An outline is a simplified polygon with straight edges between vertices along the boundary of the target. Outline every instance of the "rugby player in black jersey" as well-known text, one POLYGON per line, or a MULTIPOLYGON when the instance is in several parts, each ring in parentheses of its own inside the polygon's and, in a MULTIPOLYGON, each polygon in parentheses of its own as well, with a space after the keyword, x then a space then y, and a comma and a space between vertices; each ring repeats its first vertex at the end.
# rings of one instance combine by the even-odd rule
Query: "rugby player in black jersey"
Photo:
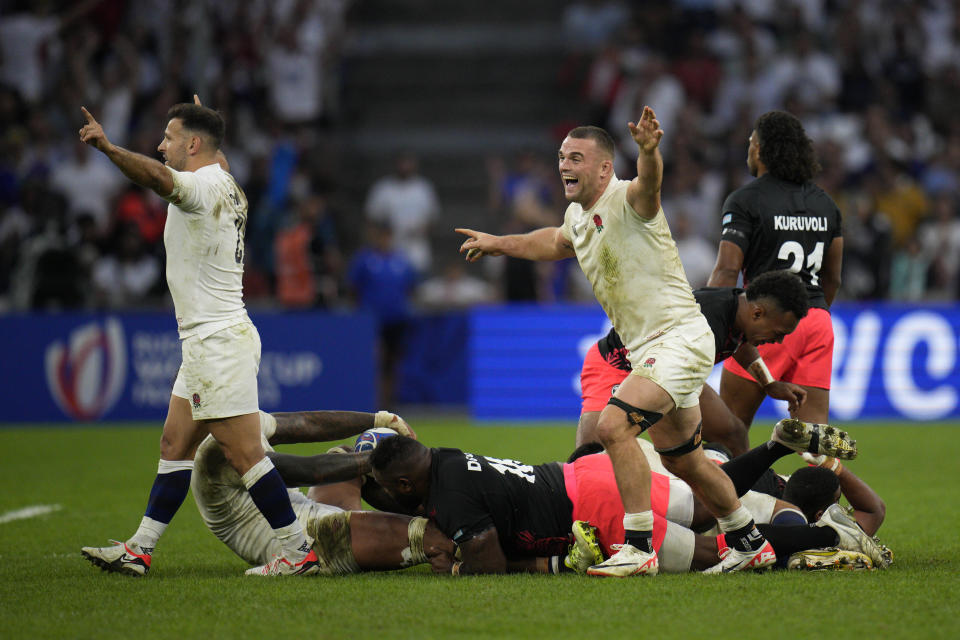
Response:
MULTIPOLYGON (((707 285, 719 287, 735 286, 742 271, 744 284, 768 271, 786 269, 798 274, 806 286, 811 310, 793 333, 780 344, 765 345, 758 349, 773 379, 798 384, 807 391, 807 400, 794 416, 802 420, 817 423, 827 423, 834 337, 829 310, 840 285, 843 247, 841 215, 836 203, 811 180, 820 169, 812 144, 798 119, 787 112, 772 111, 760 116, 750 137, 747 159, 748 168, 756 179, 729 195, 722 208, 722 232, 717 261, 707 285)), ((720 398, 748 428, 765 395, 763 389, 740 364, 728 358, 725 364, 720 387, 720 398)))
MULTIPOLYGON (((596 527, 596 542, 606 556, 614 553, 623 535, 623 510, 609 457, 602 453, 581 456, 569 463, 551 462, 539 465, 463 452, 459 449, 429 448, 414 439, 398 436, 380 441, 370 460, 374 479, 403 511, 424 514, 459 546, 460 558, 450 569, 454 575, 525 571, 559 573, 571 568, 565 562, 574 522, 588 522, 596 527)), ((816 480, 801 490, 809 496, 813 485, 825 485, 815 490, 817 504, 804 512, 805 517, 818 520, 818 527, 759 525, 764 536, 784 558, 800 550, 838 546, 844 549, 867 554, 875 566, 886 566, 889 562, 883 551, 836 502, 839 496, 837 478, 827 469, 810 469, 816 480), (818 478, 822 475, 833 478, 832 483, 818 478)), ((670 572, 708 569, 712 572, 725 572, 721 559, 728 544, 725 536, 702 536, 666 519, 669 488, 664 484, 666 494, 654 499, 655 521, 652 540, 663 570, 670 572)), ((812 446, 811 434, 824 435, 818 425, 804 425, 798 439, 778 427, 768 447, 758 447, 731 477, 737 477, 738 494, 747 490, 766 461, 812 446)), ((820 452, 850 452, 845 434, 843 438, 823 437, 814 445, 820 452)), ((883 504, 867 486, 858 481, 863 497, 857 501, 872 506, 862 511, 876 511, 883 504)))
MULTIPOLYGON (((794 412, 805 403, 806 391, 798 385, 764 378, 765 367, 756 347, 765 344, 778 344, 795 329, 808 312, 807 294, 800 277, 786 271, 777 271, 764 274, 751 282, 746 290, 735 288, 704 288, 694 291, 694 295, 713 332, 716 346, 716 363, 732 357, 764 382, 763 392, 771 397, 788 401, 790 411, 794 412)), ((627 352, 614 328, 586 354, 581 373, 582 410, 577 432, 576 445, 598 440, 595 430, 599 414, 618 385, 631 372, 627 352)), ((745 453, 749 447, 747 428, 727 407, 710 385, 704 385, 700 398, 704 440, 722 444, 735 456, 745 453)))

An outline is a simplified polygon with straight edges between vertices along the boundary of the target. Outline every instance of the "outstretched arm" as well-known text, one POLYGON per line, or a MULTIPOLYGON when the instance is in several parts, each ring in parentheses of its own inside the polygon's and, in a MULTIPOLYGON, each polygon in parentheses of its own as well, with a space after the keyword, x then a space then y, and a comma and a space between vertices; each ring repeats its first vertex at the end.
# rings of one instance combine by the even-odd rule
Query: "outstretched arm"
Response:
POLYGON ((162 197, 167 197, 173 192, 174 186, 173 177, 169 169, 157 160, 148 157, 128 150, 110 143, 101 126, 85 108, 81 108, 87 122, 79 131, 81 141, 97 149, 106 155, 124 174, 129 179, 137 184, 150 189, 162 197))
POLYGON ((537 261, 558 260, 576 256, 571 244, 563 234, 560 227, 546 227, 524 234, 498 236, 459 227, 454 231, 469 237, 460 247, 460 253, 466 253, 466 261, 475 262, 485 255, 497 256, 503 255, 537 261))
POLYGON ((270 444, 285 444, 309 442, 326 442, 338 440, 359 434, 366 430, 374 427, 375 414, 362 412, 338 411, 307 411, 305 412, 280 412, 271 414, 276 420, 276 430, 269 440, 270 444))
POLYGON ((638 123, 628 122, 628 128, 639 149, 637 164, 637 177, 628 186, 626 199, 637 214, 643 218, 651 219, 661 210, 660 194, 663 172, 663 162, 659 148, 659 144, 664 134, 653 110, 649 107, 645 107, 638 123))
POLYGON ((328 453, 311 456, 301 456, 270 451, 265 453, 271 460, 288 487, 304 487, 341 482, 357 478, 372 471, 369 452, 357 453, 328 453))
POLYGON ((357 435, 368 429, 376 427, 384 427, 392 429, 402 435, 417 437, 404 420, 398 415, 384 411, 374 413, 343 411, 308 411, 306 412, 280 412, 271 414, 276 421, 276 428, 274 433, 269 439, 270 444, 286 444, 310 442, 325 442, 338 440, 357 435))

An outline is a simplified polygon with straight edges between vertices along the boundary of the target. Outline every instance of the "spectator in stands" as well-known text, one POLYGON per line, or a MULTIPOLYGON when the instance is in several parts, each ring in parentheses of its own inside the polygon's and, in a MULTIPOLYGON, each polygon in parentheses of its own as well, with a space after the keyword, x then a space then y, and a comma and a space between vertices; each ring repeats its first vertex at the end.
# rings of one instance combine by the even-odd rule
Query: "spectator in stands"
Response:
POLYGON ((439 215, 439 203, 434 186, 427 178, 418 174, 418 159, 412 152, 402 152, 397 156, 392 173, 377 180, 370 189, 365 209, 368 220, 388 225, 392 232, 395 245, 407 258, 419 273, 425 274, 429 271, 432 261, 430 238, 431 227, 439 215))
POLYGON ((444 268, 442 274, 426 280, 417 290, 417 302, 424 308, 438 310, 467 308, 478 304, 494 302, 495 298, 494 291, 490 284, 479 278, 469 275, 466 271, 463 260, 451 260, 444 268))
POLYGON ((890 295, 893 300, 918 301, 922 299, 926 291, 927 274, 931 263, 931 257, 923 253, 921 245, 917 238, 913 236, 907 240, 904 247, 895 253, 891 267, 891 276, 890 295))
POLYGON ((683 209, 678 209, 668 216, 670 227, 686 277, 693 289, 705 287, 712 271, 715 261, 715 252, 714 247, 718 240, 709 241, 695 232, 691 227, 690 220, 683 209))
POLYGON ((90 148, 76 139, 72 144, 73 157, 54 169, 50 177, 50 187, 67 199, 70 217, 74 217, 81 212, 92 214, 101 233, 108 231, 110 224, 110 215, 111 200, 125 184, 122 175, 114 171, 89 149, 90 148))
MULTIPOLYGON (((487 163, 489 194, 489 206, 492 213, 504 221, 503 230, 505 234, 525 233, 538 228, 559 224, 558 212, 562 210, 554 176, 544 164, 538 161, 536 154, 532 150, 523 149, 516 156, 512 166, 508 169, 500 157, 489 157, 487 163)), ((558 265, 551 263, 538 263, 506 256, 502 258, 502 278, 505 300, 510 301, 547 301, 550 297, 546 283, 558 265)))
POLYGON ((847 206, 843 208, 844 215, 844 259, 842 281, 844 297, 858 300, 881 299, 887 296, 890 284, 890 267, 892 251, 892 228, 886 215, 876 209, 871 199, 865 195, 860 194, 847 199, 847 206))
POLYGON ((918 237, 921 253, 930 259, 929 285, 928 290, 932 297, 943 299, 952 299, 958 295, 960 282, 960 207, 955 193, 943 191, 933 201, 933 212, 928 222, 920 227, 918 237))
POLYGON ((148 248, 158 246, 162 239, 166 217, 166 210, 165 203, 152 192, 130 183, 118 199, 114 209, 112 222, 119 225, 133 225, 138 231, 143 241, 148 248))
POLYGON ((144 243, 138 228, 132 224, 118 226, 111 245, 115 247, 115 253, 108 254, 97 260, 93 267, 92 279, 94 285, 95 303, 98 307, 117 308, 131 308, 145 306, 148 302, 148 295, 158 283, 161 273, 161 267, 157 258, 146 251, 144 243))
POLYGON ((338 284, 341 260, 335 223, 325 198, 318 194, 309 194, 302 197, 297 206, 296 218, 291 225, 276 234, 274 253, 277 297, 284 306, 292 308, 318 306, 327 307, 335 304, 338 298, 338 284))
MULTIPOLYGON (((610 112, 610 119, 606 127, 610 131, 618 132, 621 137, 617 144, 618 160, 615 164, 618 177, 627 179, 635 173, 633 166, 636 160, 637 148, 624 124, 637 119, 644 105, 652 105, 664 131, 675 131, 678 117, 686 102, 685 91, 680 81, 668 71, 666 61, 662 55, 650 52, 641 58, 630 61, 627 69, 628 75, 620 87, 610 112), (623 152, 631 155, 623 157, 623 152)), ((666 136, 663 141, 668 146, 660 150, 668 161, 673 151, 666 136)))
POLYGON ((873 198, 876 209, 884 214, 890 220, 894 247, 901 248, 914 241, 917 227, 921 220, 927 216, 929 206, 927 197, 919 186, 906 172, 901 170, 888 158, 881 156, 878 160, 876 172, 867 177, 868 190, 873 198))
POLYGON ((384 222, 373 222, 368 227, 368 243, 357 252, 349 267, 348 278, 359 308, 372 314, 377 322, 379 339, 380 381, 378 406, 390 407, 393 403, 397 366, 403 353, 404 338, 411 312, 410 297, 417 281, 417 270, 404 252, 394 248, 392 228, 384 222))

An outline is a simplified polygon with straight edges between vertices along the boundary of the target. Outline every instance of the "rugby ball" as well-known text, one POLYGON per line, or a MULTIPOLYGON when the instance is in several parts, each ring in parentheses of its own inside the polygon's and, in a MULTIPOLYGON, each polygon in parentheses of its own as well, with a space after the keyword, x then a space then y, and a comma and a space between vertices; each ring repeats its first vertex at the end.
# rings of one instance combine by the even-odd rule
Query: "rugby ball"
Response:
POLYGON ((354 450, 356 452, 372 451, 383 439, 398 435, 394 430, 383 427, 379 427, 366 430, 357 437, 355 441, 354 450))

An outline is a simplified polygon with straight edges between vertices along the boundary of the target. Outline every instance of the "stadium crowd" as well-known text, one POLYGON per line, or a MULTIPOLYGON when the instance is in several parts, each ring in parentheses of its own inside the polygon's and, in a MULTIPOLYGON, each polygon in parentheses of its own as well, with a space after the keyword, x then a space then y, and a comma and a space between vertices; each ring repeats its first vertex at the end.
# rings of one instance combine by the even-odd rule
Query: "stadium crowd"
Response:
MULTIPOLYGON (((251 204, 244 293, 251 303, 295 308, 348 306, 352 300, 387 298, 401 307, 412 299, 432 308, 535 294, 504 291, 431 257, 430 226, 455 227, 458 221, 445 218, 428 176, 420 176, 414 159, 370 187, 366 202, 344 203, 330 135, 338 126, 338 91, 349 68, 341 64, 350 0, 286 0, 274 2, 84 0, 80 2, 24 2, 5 4, 0 23, 0 310, 145 307, 169 304, 163 274, 162 236, 166 206, 158 197, 131 185, 76 139, 80 103, 95 112, 114 141, 153 157, 167 107, 197 92, 228 119, 226 155, 251 204), (403 263, 397 285, 371 292, 362 274, 388 263, 403 263), (372 224, 365 246, 351 246, 342 232, 363 211, 372 224), (390 210, 399 199, 411 206, 390 210)), ((841 299, 954 300, 960 297, 960 94, 960 5, 949 0, 902 3, 889 0, 677 0, 667 4, 585 0, 567 3, 558 37, 568 48, 557 69, 558 80, 584 115, 578 124, 597 124, 620 136, 643 103, 654 106, 665 131, 664 205, 692 286, 703 286, 715 259, 723 197, 749 179, 745 161, 748 137, 758 114, 779 107, 798 115, 817 146, 823 171, 817 180, 844 213, 845 256, 841 299)), ((511 208, 515 228, 541 225, 545 215, 560 215, 559 183, 547 158, 522 157, 509 171, 496 158, 490 162, 490 208, 511 208)), ((617 163, 619 177, 630 177, 635 158, 623 157, 617 163)), ((523 287, 523 275, 506 269, 511 287, 523 287)))

